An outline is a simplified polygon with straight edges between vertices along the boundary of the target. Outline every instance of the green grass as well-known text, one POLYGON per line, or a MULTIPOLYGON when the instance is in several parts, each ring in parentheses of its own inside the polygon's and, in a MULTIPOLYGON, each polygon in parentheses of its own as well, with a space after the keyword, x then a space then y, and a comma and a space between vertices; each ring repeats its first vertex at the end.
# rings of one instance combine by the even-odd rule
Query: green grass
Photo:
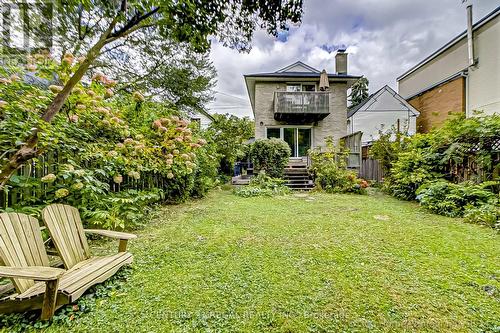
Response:
MULTIPOLYGON (((228 192, 214 191, 206 199, 161 209, 154 220, 130 245, 135 257, 134 269, 124 293, 102 300, 94 311, 79 318, 71 331, 114 332, 216 332, 245 332, 426 331, 431 332, 500 331, 500 236, 491 229, 428 213, 413 203, 403 202, 381 195, 366 196, 313 194, 309 196, 292 196, 269 198, 239 198, 228 192)), ((52 325, 47 332, 65 332, 69 328, 52 325)))

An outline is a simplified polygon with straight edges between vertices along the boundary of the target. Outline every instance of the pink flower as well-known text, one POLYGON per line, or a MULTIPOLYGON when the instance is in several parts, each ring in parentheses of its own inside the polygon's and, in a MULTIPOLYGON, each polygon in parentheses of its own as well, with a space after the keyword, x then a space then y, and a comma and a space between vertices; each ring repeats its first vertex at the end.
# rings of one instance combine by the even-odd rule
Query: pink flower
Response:
POLYGON ((155 120, 154 122, 153 120, 152 127, 155 128, 160 128, 162 126, 162 122, 159 120, 155 120))
POLYGON ((69 118, 69 120, 75 123, 78 122, 79 118, 78 115, 71 115, 69 118))

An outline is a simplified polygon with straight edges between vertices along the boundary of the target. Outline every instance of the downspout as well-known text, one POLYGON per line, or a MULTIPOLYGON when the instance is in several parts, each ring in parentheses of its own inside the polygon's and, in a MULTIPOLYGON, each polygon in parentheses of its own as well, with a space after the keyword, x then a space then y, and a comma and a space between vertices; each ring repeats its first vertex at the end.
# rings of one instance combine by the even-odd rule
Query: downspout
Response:
POLYGON ((470 111, 469 87, 469 75, 468 71, 464 71, 462 74, 463 78, 464 76, 465 84, 465 110, 466 118, 468 118, 471 116, 470 111))
POLYGON ((473 22, 472 7, 472 3, 466 7, 467 13, 467 38, 468 60, 468 69, 462 74, 465 78, 465 112, 467 118, 471 116, 470 103, 470 92, 469 94, 470 86, 470 82, 469 71, 473 69, 471 68, 476 65, 477 62, 474 58, 474 52, 473 29, 473 22))
POLYGON ((472 4, 466 7, 467 13, 467 34, 468 56, 468 63, 469 67, 475 65, 474 55, 473 34, 473 21, 472 8, 472 4))

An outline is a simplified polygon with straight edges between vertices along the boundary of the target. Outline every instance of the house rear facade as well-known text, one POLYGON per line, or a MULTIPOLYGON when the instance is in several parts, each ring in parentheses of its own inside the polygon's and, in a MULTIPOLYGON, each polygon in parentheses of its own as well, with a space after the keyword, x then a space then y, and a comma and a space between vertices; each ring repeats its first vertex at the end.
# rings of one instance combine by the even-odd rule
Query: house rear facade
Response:
POLYGON ((299 61, 274 72, 250 74, 244 76, 255 120, 255 139, 280 138, 288 143, 292 151, 292 158, 301 158, 306 156, 310 148, 324 147, 326 138, 331 136, 336 141, 347 134, 347 118, 346 114, 347 102, 347 90, 360 76, 347 75, 347 53, 343 50, 338 50, 336 57, 336 74, 327 74, 299 61))

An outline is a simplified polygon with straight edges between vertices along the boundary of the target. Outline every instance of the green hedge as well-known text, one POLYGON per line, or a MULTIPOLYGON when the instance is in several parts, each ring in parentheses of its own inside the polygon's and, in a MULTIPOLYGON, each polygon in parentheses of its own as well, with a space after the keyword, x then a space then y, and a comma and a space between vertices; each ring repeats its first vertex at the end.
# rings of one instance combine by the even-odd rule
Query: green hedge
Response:
POLYGON ((282 177, 284 169, 291 154, 291 150, 288 144, 283 140, 275 138, 269 139, 260 139, 255 141, 250 148, 250 156, 256 172, 265 171, 265 173, 271 177, 278 178, 282 177))

